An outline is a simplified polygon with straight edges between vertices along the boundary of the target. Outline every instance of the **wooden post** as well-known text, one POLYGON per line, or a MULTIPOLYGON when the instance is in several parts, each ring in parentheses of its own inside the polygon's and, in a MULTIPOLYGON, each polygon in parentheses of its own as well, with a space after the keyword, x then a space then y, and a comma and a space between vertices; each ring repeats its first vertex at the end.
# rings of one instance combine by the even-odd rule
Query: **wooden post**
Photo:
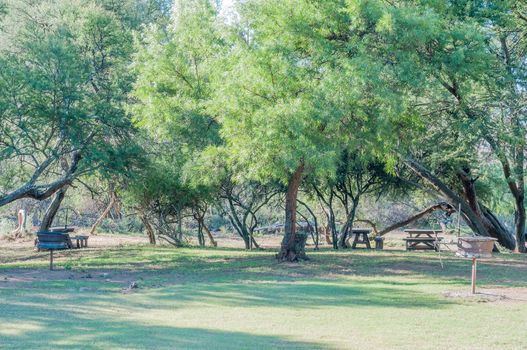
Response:
POLYGON ((50 249, 50 270, 53 270, 53 249, 50 249))
POLYGON ((477 262, 476 258, 473 258, 472 261, 472 273, 471 286, 471 290, 472 294, 475 294, 476 286, 477 268, 477 262))

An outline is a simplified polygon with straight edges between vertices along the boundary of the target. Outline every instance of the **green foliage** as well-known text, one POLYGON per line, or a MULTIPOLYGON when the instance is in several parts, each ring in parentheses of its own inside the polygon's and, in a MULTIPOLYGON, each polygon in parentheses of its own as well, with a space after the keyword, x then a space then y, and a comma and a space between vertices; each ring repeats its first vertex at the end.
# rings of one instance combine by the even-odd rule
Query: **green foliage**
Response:
POLYGON ((263 188, 284 189, 277 182, 285 184, 301 162, 305 163, 304 180, 329 189, 348 180, 373 178, 405 190, 395 176, 410 178, 397 161, 408 154, 422 162, 452 188, 459 190, 459 169, 469 169, 477 180, 478 195, 502 214, 512 213, 510 188, 524 188, 525 120, 527 6, 518 1, 366 0, 239 0, 234 15, 222 18, 219 3, 206 0, 122 0, 76 0, 28 1, 6 0, 0 2, 0 195, 22 186, 46 159, 52 160, 38 183, 58 178, 70 153, 81 150, 83 156, 76 175, 91 183, 96 177, 125 184, 125 198, 131 208, 172 215, 181 210, 201 210, 208 204, 221 202, 228 188, 244 204, 263 188))
POLYGON ((150 133, 152 137, 176 141, 182 153, 192 152, 209 144, 217 142, 217 123, 213 115, 208 113, 206 106, 211 93, 210 86, 211 60, 221 53, 221 44, 214 30, 214 11, 208 1, 180 1, 175 9, 169 25, 163 28, 153 27, 147 30, 136 44, 137 49, 133 69, 137 76, 133 95, 141 102, 132 106, 136 124, 150 133))
POLYGON ((61 1, 17 3, 8 2, 10 12, 4 21, 5 34, 0 47, 0 117, 2 121, 0 128, 0 162, 15 160, 21 169, 20 182, 24 182, 44 160, 51 159, 52 165, 46 169, 46 177, 52 177, 60 169, 59 160, 74 151, 81 151, 82 159, 76 175, 89 174, 98 171, 102 173, 121 172, 128 166, 130 161, 139 151, 131 137, 132 127, 124 109, 132 78, 127 69, 132 49, 132 35, 118 20, 114 14, 96 5, 73 0, 61 1))
POLYGON ((373 62, 360 61, 351 50, 333 37, 340 37, 350 20, 339 0, 317 3, 305 1, 251 1, 240 5, 241 20, 230 29, 231 48, 224 63, 225 72, 216 93, 215 109, 221 117, 222 128, 221 133, 226 142, 231 158, 243 164, 249 177, 261 179, 269 176, 285 181, 303 159, 309 172, 331 174, 334 169, 343 144, 361 145, 370 149, 382 149, 383 138, 377 133, 386 126, 383 115, 376 113, 381 106, 378 100, 372 100, 365 93, 368 88, 364 74, 372 69, 373 62))

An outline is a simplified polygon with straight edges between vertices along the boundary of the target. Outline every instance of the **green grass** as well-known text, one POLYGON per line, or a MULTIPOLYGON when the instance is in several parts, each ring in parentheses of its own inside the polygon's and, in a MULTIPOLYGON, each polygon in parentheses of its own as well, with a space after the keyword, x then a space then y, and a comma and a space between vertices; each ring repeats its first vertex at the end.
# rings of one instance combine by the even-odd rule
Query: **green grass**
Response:
MULTIPOLYGON (((310 252, 310 261, 298 264, 277 264, 271 252, 250 252, 226 249, 180 249, 140 247, 135 246, 106 250, 91 249, 59 253, 57 272, 46 272, 46 253, 0 250, 0 348, 5 349, 364 349, 516 349, 527 348, 526 323, 527 302, 500 302, 486 303, 475 300, 445 298, 443 292, 469 290, 470 262, 447 255, 442 270, 437 254, 393 251, 310 252), (125 294, 122 290, 133 280, 141 287, 125 294)), ((479 264, 479 287, 527 287, 527 262, 522 255, 502 255, 479 264)))

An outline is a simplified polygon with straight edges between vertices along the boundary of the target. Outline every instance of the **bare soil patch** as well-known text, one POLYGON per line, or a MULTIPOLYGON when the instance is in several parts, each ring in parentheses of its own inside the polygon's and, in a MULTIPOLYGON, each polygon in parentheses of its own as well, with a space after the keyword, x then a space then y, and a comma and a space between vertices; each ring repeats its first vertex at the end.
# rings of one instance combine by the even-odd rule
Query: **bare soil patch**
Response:
POLYGON ((490 302, 511 303, 527 303, 527 288, 520 288, 503 287, 499 288, 481 288, 476 291, 476 294, 471 294, 469 290, 465 291, 453 291, 444 293, 445 298, 461 299, 467 301, 486 303, 490 302))

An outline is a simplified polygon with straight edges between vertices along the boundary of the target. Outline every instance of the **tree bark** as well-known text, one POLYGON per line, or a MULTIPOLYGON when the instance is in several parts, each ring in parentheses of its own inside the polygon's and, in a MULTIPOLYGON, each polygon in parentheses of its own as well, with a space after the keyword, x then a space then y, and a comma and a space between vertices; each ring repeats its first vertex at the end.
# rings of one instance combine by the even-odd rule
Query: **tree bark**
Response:
POLYGON ((515 223, 515 227, 517 246, 519 252, 523 253, 527 253, 526 240, 526 234, 525 230, 526 224, 526 213, 523 196, 515 199, 516 204, 515 223))
POLYGON ((71 184, 74 179, 74 174, 77 170, 78 164, 82 157, 79 152, 73 152, 71 155, 71 162, 69 167, 61 179, 45 185, 37 185, 35 184, 43 171, 49 165, 47 161, 42 164, 40 168, 36 170, 33 176, 26 184, 15 190, 1 197, 0 198, 0 207, 1 207, 22 198, 31 198, 37 200, 44 200, 54 195, 57 191, 63 187, 71 184))
POLYGON ((24 209, 20 209, 18 212, 17 217, 18 223, 18 227, 11 233, 15 239, 19 238, 22 234, 26 233, 27 231, 26 227, 27 221, 26 211, 24 209))
POLYGON ((474 191, 474 197, 466 200, 472 200, 472 203, 469 203, 453 191, 427 169, 416 161, 408 157, 404 159, 404 162, 410 170, 427 182, 446 199, 453 207, 457 208, 461 206, 462 215, 465 221, 474 232, 479 235, 497 238, 499 243, 508 249, 514 250, 515 246, 515 241, 513 236, 501 224, 487 208, 484 214, 481 210, 476 213, 473 208, 480 206, 474 191), (489 233, 489 228, 491 229, 489 233))
POLYGON ((249 231, 248 233, 247 227, 243 219, 243 223, 238 216, 238 214, 234 205, 232 197, 228 196, 227 199, 228 206, 230 213, 228 216, 232 226, 233 226, 243 240, 245 245, 245 249, 249 250, 251 247, 251 235, 249 231))
POLYGON ((261 249, 260 245, 258 244, 254 238, 255 237, 251 237, 252 241, 252 243, 256 249, 261 249))
POLYGON ((177 234, 177 240, 181 242, 183 238, 182 219, 183 221, 182 212, 182 211, 179 207, 177 210, 177 219, 178 223, 177 234))
POLYGON ((69 186, 64 186, 56 192, 51 202, 46 211, 43 219, 39 228, 39 231, 48 231, 53 222, 56 215, 64 198, 65 198, 65 194, 69 186))
POLYGON ((326 215, 327 221, 327 225, 325 231, 326 240, 327 244, 332 244, 333 249, 338 249, 337 240, 336 218, 334 213, 333 206, 334 193, 331 190, 330 192, 328 200, 325 199, 321 191, 317 187, 316 185, 312 185, 316 193, 323 211, 326 215), (327 211, 324 207, 325 204, 327 207, 327 211), (331 234, 331 237, 328 235, 331 234))
POLYGON ((206 233, 212 246, 217 247, 217 243, 214 239, 210 231, 204 222, 204 220, 202 220, 202 226, 206 233))
POLYGON ((350 229, 352 229, 354 219, 356 211, 356 210, 359 200, 358 195, 357 198, 352 200, 352 207, 347 215, 346 221, 343 227, 342 227, 338 243, 339 248, 344 249, 348 248, 346 244, 346 239, 349 233, 350 229))
POLYGON ((149 243, 153 245, 156 245, 156 240, 154 231, 146 215, 147 214, 142 213, 141 215, 141 219, 145 227, 146 232, 149 239, 149 243))
MULTIPOLYGON (((303 158, 292 176, 289 179, 286 193, 285 214, 284 237, 281 244, 281 249, 276 258, 281 261, 297 261, 300 259, 306 259, 305 250, 303 249, 301 240, 297 239, 296 228, 296 220, 297 204, 298 190, 300 186, 304 169, 304 161, 303 158)), ((305 244, 305 237, 302 242, 305 244)))
POLYGON ((309 212, 313 219, 314 225, 314 229, 315 237, 314 242, 315 246, 315 250, 318 250, 319 246, 319 230, 318 221, 316 216, 312 209, 306 203, 299 200, 298 201, 299 203, 305 207, 308 212, 309 212))
POLYGON ((507 229, 488 208, 478 201, 475 186, 475 180, 470 177, 470 173, 468 169, 464 169, 457 174, 463 186, 463 193, 466 200, 471 208, 481 221, 481 222, 485 227, 491 237, 497 238, 499 243, 505 247, 512 250, 514 249, 516 244, 514 235, 511 234, 507 229))

